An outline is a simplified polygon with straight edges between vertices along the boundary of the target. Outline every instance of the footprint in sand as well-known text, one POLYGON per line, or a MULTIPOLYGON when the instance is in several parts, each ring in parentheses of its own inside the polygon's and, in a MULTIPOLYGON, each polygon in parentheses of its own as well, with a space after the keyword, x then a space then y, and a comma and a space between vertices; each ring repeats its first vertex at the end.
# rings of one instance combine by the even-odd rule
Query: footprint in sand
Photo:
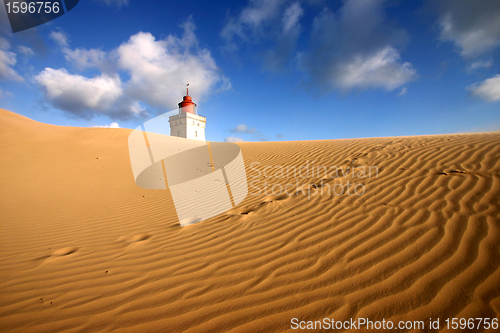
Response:
POLYGON ((224 214, 231 216, 243 216, 241 217, 249 216, 255 213, 257 213, 261 206, 264 205, 276 202, 281 202, 285 201, 291 197, 285 193, 277 195, 269 195, 265 197, 261 203, 253 206, 247 206, 239 207, 229 210, 224 214))
POLYGON ((35 262, 39 262, 38 265, 39 265, 46 261, 47 260, 52 260, 56 258, 69 256, 73 254, 79 250, 79 248, 77 247, 66 247, 55 251, 48 255, 47 255, 34 259, 35 262))
POLYGON ((139 234, 134 236, 127 241, 133 243, 135 242, 139 242, 147 240, 151 238, 151 235, 147 234, 139 234))
POLYGON ((76 247, 67 247, 53 252, 51 256, 52 257, 61 257, 70 255, 76 252, 80 248, 76 247))
POLYGON ((152 235, 145 233, 141 234, 139 234, 132 236, 123 236, 118 239, 118 242, 124 243, 127 246, 135 245, 148 240, 152 237, 152 235))
POLYGON ((264 198, 264 202, 269 202, 280 201, 288 199, 289 196, 287 194, 283 193, 284 194, 274 195, 270 195, 264 198))
POLYGON ((436 175, 442 175, 459 174, 466 174, 466 171, 460 170, 451 170, 447 172, 437 172, 436 175))
POLYGON ((232 209, 226 212, 226 215, 233 216, 246 216, 255 211, 256 209, 255 207, 245 206, 246 207, 235 208, 237 209, 232 209))

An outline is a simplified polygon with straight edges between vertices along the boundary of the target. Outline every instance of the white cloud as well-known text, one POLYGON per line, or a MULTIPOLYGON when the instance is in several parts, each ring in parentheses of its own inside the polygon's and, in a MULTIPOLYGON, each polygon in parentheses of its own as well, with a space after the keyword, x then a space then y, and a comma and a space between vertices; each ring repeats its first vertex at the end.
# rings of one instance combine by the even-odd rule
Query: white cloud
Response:
POLYGON ((225 142, 244 142, 245 140, 239 137, 230 136, 225 138, 225 142))
POLYGON ((179 96, 184 92, 185 84, 188 80, 190 84, 190 93, 198 102, 216 90, 227 89, 231 87, 229 81, 221 75, 215 61, 208 50, 198 48, 198 42, 194 33, 194 25, 190 19, 184 25, 184 35, 180 38, 170 35, 165 40, 156 40, 152 34, 142 32, 134 35, 117 49, 118 59, 118 65, 129 72, 131 76, 126 88, 126 93, 133 98, 143 101, 152 106, 163 108, 175 108, 179 100, 179 96))
POLYGON ((185 90, 185 82, 190 81, 190 94, 197 103, 208 95, 232 88, 229 79, 222 75, 209 51, 199 47, 194 31, 195 27, 190 17, 183 25, 184 33, 181 38, 171 35, 162 40, 156 40, 152 34, 141 32, 131 36, 129 40, 110 52, 94 49, 69 49, 66 36, 62 31, 54 32, 53 39, 58 40, 67 61, 80 70, 88 68, 98 68, 102 73, 94 78, 71 74, 65 69, 54 69, 48 68, 35 77, 36 82, 44 89, 46 100, 54 106, 75 115, 88 118, 97 113, 123 118, 138 116, 145 116, 148 106, 160 110, 168 110, 176 108, 185 90), (131 78, 122 82, 119 76, 119 70, 126 72, 131 78))
MULTIPOLYGON (((246 28, 251 29, 255 32, 265 23, 277 15, 278 15, 280 7, 287 0, 251 0, 249 6, 243 9, 238 18, 235 24, 237 28, 235 32, 238 34, 241 30, 246 29, 246 28)), ((231 31, 227 31, 227 33, 231 34, 231 31)))
POLYGON ((0 87, 0 99, 6 98, 8 97, 12 97, 13 95, 12 93, 8 91, 3 91, 0 87))
POLYGON ((403 87, 399 93, 398 92, 398 96, 402 96, 406 94, 407 92, 407 87, 403 87))
POLYGON ((0 37, 0 49, 2 49, 6 50, 10 48, 10 44, 8 40, 2 37, 0 37))
POLYGON ((356 88, 367 89, 371 88, 375 89, 380 88, 390 91, 404 85, 417 77, 416 71, 409 62, 402 61, 400 53, 395 46, 404 42, 406 38, 405 32, 386 23, 382 0, 369 0, 363 1, 347 0, 336 14, 326 9, 314 19, 309 50, 299 55, 298 59, 300 68, 308 74, 311 85, 318 86, 324 90, 340 89, 345 91, 356 88))
POLYGON ((439 20, 440 32, 440 39, 444 41, 451 41, 458 47, 463 57, 475 57, 492 50, 500 45, 500 1, 496 0, 483 0, 479 1, 461 0, 442 0, 438 2, 440 14, 439 20))
POLYGON ((9 80, 21 82, 25 80, 15 71, 13 67, 16 63, 16 54, 12 52, 4 50, 0 50, 0 80, 9 80))
POLYGON ((470 90, 472 95, 479 97, 484 100, 489 101, 500 101, 500 74, 498 74, 484 81, 475 83, 467 87, 468 90, 470 90))
POLYGON ((66 69, 60 69, 56 70, 47 68, 35 77, 35 81, 39 83, 44 89, 47 100, 57 107, 74 114, 89 117, 98 110, 104 113, 113 114, 113 104, 123 93, 120 80, 117 76, 111 77, 103 75, 92 78, 88 78, 78 75, 69 74, 66 69))
POLYGON ((98 125, 92 127, 99 128, 120 128, 119 124, 116 122, 112 122, 111 124, 107 125, 98 125))
POLYGON ((257 131, 256 130, 255 128, 249 128, 247 125, 243 124, 239 124, 241 125, 237 125, 234 129, 230 129, 230 132, 235 133, 244 133, 253 134, 257 131))
POLYGON ((344 63, 339 63, 332 78, 333 84, 343 89, 360 88, 382 88, 390 91, 410 81, 415 77, 416 73, 411 64, 407 62, 402 63, 398 51, 388 45, 373 55, 363 56, 359 55, 354 57, 351 61, 344 63))
POLYGON ((124 5, 128 5, 129 4, 129 0, 95 0, 101 2, 109 6, 116 6, 119 8, 124 5))
POLYGON ((106 52, 96 49, 92 49, 88 50, 79 48, 72 50, 68 48, 64 48, 63 51, 65 55, 65 59, 69 62, 73 64, 77 69, 82 70, 89 68, 95 68, 101 66, 104 62, 106 58, 106 52))
MULTIPOLYGON (((259 131, 254 128, 251 128, 244 124, 240 124, 235 127, 236 128, 229 129, 229 132, 236 134, 243 134, 243 136, 249 137, 253 140, 262 141, 267 141, 267 136, 263 134, 259 131)), ((225 139, 245 141, 245 140, 239 137, 230 136, 225 139)))
POLYGON ((27 57, 31 57, 35 55, 34 51, 31 48, 21 45, 19 47, 18 45, 19 53, 20 51, 23 55, 27 57))
POLYGON ((232 89, 232 84, 229 78, 221 74, 220 79, 219 77, 220 81, 218 87, 214 92, 214 93, 218 93, 230 90, 232 89))
POLYGON ((397 45, 403 44, 407 37, 406 32, 386 22, 384 10, 384 0, 345 0, 336 14, 325 8, 314 20, 310 40, 310 49, 301 53, 296 53, 297 42, 302 30, 300 21, 304 13, 300 0, 250 0, 247 6, 235 17, 230 17, 221 32, 221 37, 226 41, 224 49, 234 51, 246 44, 255 49, 255 45, 265 46, 267 50, 256 53, 263 58, 263 67, 269 71, 278 72, 285 70, 289 64, 298 64, 299 68, 307 73, 311 80, 311 85, 320 85, 323 89, 380 88, 392 90, 416 78, 416 72, 410 63, 402 61, 397 45), (298 61, 291 62, 292 58, 298 61), (273 43, 270 48, 269 42, 273 43))
POLYGON ((301 30, 301 26, 299 22, 303 14, 303 10, 299 3, 297 2, 292 4, 285 10, 281 19, 282 31, 277 34, 275 46, 266 52, 264 60, 264 68, 274 72, 279 72, 286 68, 287 63, 293 56, 301 30))
POLYGON ((283 30, 285 33, 288 32, 297 26, 298 23, 300 18, 303 14, 303 10, 298 2, 297 2, 295 3, 294 3, 286 9, 283 15, 282 20, 283 26, 283 30))
POLYGON ((303 9, 298 1, 290 4, 291 0, 251 0, 248 5, 240 13, 237 17, 230 17, 227 23, 221 31, 220 35, 225 40, 224 51, 234 52, 239 48, 239 44, 243 43, 252 45, 266 41, 270 41, 274 44, 260 55, 263 57, 263 67, 268 70, 275 72, 283 70, 290 59, 291 59, 296 46, 297 40, 301 32, 300 19, 303 15, 303 9))
POLYGON ((60 31, 52 31, 49 35, 49 37, 53 39, 55 41, 61 46, 63 47, 67 47, 68 45, 68 40, 67 36, 64 32, 60 31))
POLYGON ((68 42, 68 36, 63 31, 59 30, 60 31, 52 31, 48 36, 58 43, 64 55, 66 61, 68 62, 78 70, 82 71, 88 68, 94 68, 105 69, 105 65, 109 65, 107 61, 108 54, 102 50, 96 49, 85 49, 81 48, 71 49, 68 42))
POLYGON ((490 68, 493 64, 493 60, 491 59, 487 60, 484 60, 476 61, 472 63, 467 67, 467 71, 470 72, 480 68, 490 68))

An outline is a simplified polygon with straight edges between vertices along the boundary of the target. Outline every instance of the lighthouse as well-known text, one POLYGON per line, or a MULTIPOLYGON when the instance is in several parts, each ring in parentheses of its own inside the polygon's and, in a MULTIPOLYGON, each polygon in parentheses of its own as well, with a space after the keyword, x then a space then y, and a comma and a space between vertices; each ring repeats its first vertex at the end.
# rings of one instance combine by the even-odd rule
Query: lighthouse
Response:
POLYGON ((170 127, 170 135, 173 136, 195 140, 205 141, 205 135, 206 117, 197 114, 197 105, 193 102, 188 89, 189 84, 187 84, 186 93, 182 101, 178 103, 179 109, 179 113, 170 117, 169 119, 170 127))

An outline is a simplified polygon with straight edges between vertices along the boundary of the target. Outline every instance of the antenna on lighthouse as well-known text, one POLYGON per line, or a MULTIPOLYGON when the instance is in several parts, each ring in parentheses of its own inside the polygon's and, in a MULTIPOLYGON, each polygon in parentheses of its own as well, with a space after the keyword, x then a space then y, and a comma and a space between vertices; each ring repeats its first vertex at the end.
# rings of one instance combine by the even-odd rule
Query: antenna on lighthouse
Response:
POLYGON ((189 83, 187 83, 186 88, 187 86, 186 90, 187 88, 187 94, 185 95, 189 95, 188 89, 189 85, 189 83))

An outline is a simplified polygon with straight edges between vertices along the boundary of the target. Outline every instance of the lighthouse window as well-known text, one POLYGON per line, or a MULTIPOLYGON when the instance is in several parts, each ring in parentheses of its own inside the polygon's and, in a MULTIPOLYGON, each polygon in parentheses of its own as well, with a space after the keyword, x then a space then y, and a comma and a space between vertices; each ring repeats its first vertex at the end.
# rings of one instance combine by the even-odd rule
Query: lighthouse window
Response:
POLYGON ((199 126, 199 123, 197 123, 197 126, 199 126))
POLYGON ((197 131, 195 131, 195 137, 197 137, 197 131))

